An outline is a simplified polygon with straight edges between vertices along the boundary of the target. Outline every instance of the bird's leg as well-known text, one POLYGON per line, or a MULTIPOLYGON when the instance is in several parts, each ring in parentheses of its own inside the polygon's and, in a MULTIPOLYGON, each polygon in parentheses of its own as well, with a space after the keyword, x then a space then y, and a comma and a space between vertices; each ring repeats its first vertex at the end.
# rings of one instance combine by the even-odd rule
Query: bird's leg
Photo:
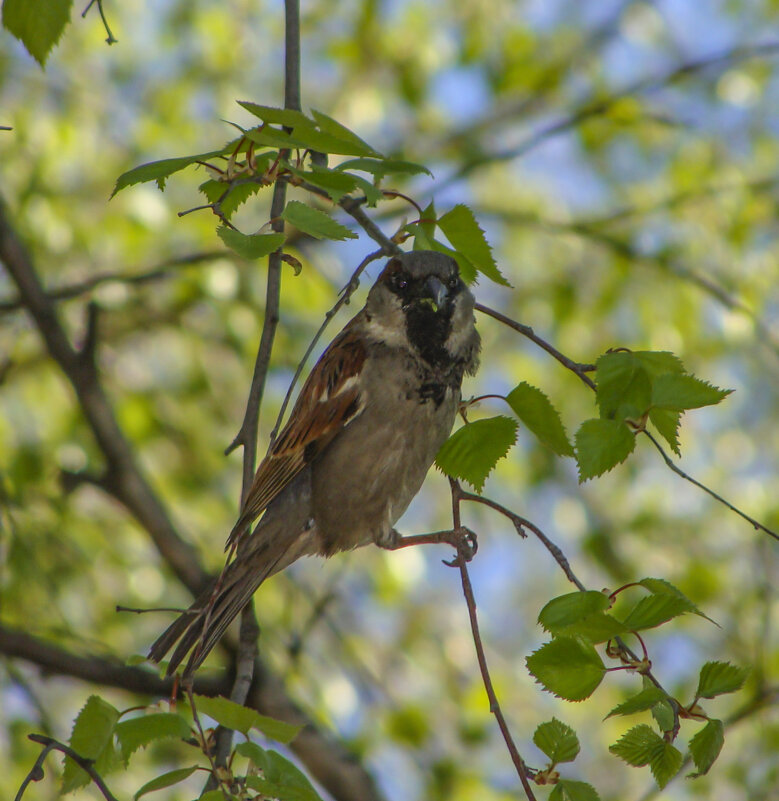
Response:
POLYGON ((478 541, 475 533, 463 525, 458 528, 418 535, 403 536, 393 528, 385 538, 378 540, 376 544, 387 550, 395 550, 407 547, 425 544, 449 544, 457 550, 458 554, 462 554, 466 561, 470 561, 476 553, 478 548, 478 541))

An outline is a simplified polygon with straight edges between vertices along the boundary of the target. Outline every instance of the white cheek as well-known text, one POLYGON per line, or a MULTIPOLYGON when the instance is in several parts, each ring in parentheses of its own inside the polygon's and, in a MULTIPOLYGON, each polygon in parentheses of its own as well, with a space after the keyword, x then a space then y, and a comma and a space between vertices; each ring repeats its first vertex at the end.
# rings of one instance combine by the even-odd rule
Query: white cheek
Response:
POLYGON ((407 347, 409 344, 405 329, 405 325, 385 325, 379 319, 375 317, 365 324, 365 330, 369 337, 373 339, 394 347, 407 347))
POLYGON ((452 321, 452 330, 445 344, 446 349, 452 354, 456 354, 470 344, 473 333, 473 327, 469 322, 473 317, 473 312, 472 308, 465 308, 458 306, 455 311, 452 321))

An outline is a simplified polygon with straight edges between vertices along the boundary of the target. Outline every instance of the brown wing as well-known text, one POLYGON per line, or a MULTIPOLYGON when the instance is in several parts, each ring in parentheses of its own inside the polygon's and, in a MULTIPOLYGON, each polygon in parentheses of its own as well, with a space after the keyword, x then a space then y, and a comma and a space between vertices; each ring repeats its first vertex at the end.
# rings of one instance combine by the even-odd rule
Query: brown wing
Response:
POLYGON ((332 439, 336 434, 362 412, 364 401, 360 394, 359 376, 366 356, 364 345, 350 322, 329 346, 315 366, 305 383, 287 424, 259 466, 240 516, 227 541, 228 548, 279 493, 332 439))

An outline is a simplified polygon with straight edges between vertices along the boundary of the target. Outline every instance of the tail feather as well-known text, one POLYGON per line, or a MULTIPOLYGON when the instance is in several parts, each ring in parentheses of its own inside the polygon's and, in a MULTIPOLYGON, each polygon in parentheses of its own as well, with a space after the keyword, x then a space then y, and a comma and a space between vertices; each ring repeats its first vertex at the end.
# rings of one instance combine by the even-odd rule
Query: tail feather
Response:
MULTIPOLYGON (((274 540, 264 535, 259 543, 247 542, 247 548, 237 556, 218 580, 222 585, 215 594, 216 584, 201 594, 191 607, 169 626, 150 648, 149 659, 159 663, 175 645, 165 675, 174 674, 189 653, 189 657, 183 675, 188 678, 203 662, 232 622, 239 614, 265 579, 287 566, 309 550, 306 534, 285 542, 282 537, 274 540)), ((251 539, 258 536, 256 531, 251 539)))

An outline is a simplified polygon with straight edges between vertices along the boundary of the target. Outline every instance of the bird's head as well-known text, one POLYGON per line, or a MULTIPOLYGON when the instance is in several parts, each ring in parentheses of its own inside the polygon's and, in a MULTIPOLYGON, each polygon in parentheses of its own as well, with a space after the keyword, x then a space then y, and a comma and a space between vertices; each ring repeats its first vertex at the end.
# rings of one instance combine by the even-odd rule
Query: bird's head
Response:
POLYGON ((474 324, 474 297, 460 277, 457 262, 448 255, 434 251, 414 251, 391 257, 370 292, 366 306, 367 329, 372 338, 393 345, 411 347, 426 360, 432 363, 447 359, 463 360, 465 352, 478 351, 478 337, 474 324))

